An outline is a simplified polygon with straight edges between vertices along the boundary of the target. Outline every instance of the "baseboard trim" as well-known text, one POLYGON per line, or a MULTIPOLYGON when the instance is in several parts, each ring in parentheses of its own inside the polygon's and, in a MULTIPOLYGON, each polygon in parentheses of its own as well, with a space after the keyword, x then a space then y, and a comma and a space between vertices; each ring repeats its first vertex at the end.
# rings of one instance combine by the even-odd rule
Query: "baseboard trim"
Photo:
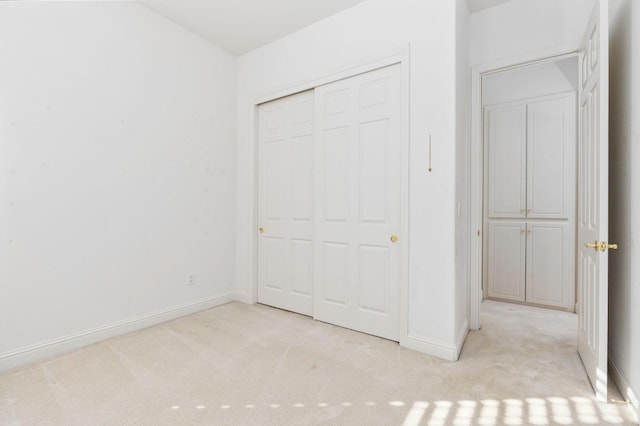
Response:
POLYGON ((622 395, 629 404, 631 409, 635 416, 634 422, 640 423, 640 396, 629 384, 622 371, 610 354, 609 353, 608 361, 609 373, 618 389, 622 395))
POLYGON ((459 329, 457 334, 456 343, 456 361, 458 360, 469 332, 469 321, 467 318, 463 323, 459 329))
POLYGON ((235 293, 229 293, 222 295, 168 308, 163 310, 131 318, 93 329, 38 343, 0 354, 0 372, 5 371, 35 362, 92 344, 113 337, 139 330, 188 315, 225 304, 235 300, 235 293))
POLYGON ((454 345, 432 339, 430 339, 420 336, 408 335, 404 347, 426 354, 451 361, 457 361, 459 352, 458 347, 454 345))
POLYGON ((252 300, 251 296, 247 294, 241 293, 237 293, 236 292, 234 300, 239 302, 250 305, 254 305, 256 302, 252 300))

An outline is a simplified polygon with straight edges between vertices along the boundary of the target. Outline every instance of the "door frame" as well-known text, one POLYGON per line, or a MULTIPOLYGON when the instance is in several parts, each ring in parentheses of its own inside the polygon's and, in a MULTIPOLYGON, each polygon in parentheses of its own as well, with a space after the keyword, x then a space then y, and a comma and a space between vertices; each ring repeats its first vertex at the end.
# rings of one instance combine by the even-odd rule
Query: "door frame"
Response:
POLYGON ((483 129, 482 77, 537 64, 546 63, 568 58, 579 56, 579 43, 575 45, 560 47, 490 63, 475 66, 471 68, 471 93, 470 110, 471 127, 470 131, 469 198, 470 213, 469 218, 469 300, 469 330, 477 330, 481 329, 480 308, 483 297, 483 225, 484 178, 483 129))
POLYGON ((253 226, 251 244, 251 278, 250 293, 247 302, 251 304, 257 304, 258 282, 258 136, 258 108, 261 104, 354 76, 388 66, 399 64, 401 68, 401 168, 400 172, 401 176, 400 232, 402 237, 399 241, 400 246, 399 331, 399 344, 405 347, 408 340, 408 316, 409 272, 409 241, 410 237, 409 210, 409 142, 410 122, 409 118, 410 110, 410 44, 401 48, 390 51, 385 54, 357 62, 344 67, 340 70, 330 74, 261 96, 254 97, 250 106, 251 112, 249 133, 252 139, 252 149, 248 156, 253 168, 251 208, 251 214, 253 226))

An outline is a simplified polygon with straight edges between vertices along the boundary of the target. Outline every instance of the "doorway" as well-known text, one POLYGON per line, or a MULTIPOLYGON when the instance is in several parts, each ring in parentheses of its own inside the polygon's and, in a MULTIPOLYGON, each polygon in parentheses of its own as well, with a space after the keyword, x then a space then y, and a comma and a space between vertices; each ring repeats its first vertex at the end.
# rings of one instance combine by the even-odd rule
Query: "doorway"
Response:
POLYGON ((581 41, 574 52, 551 51, 541 59, 536 55, 502 63, 476 67, 472 69, 471 159, 470 224, 474 234, 470 236, 470 329, 476 330, 480 328, 480 303, 483 297, 481 285, 483 244, 482 225, 483 180, 482 119, 482 78, 493 73, 556 60, 575 55, 579 56, 578 113, 579 123, 577 197, 577 223, 576 232, 577 284, 578 342, 577 349, 597 398, 603 402, 607 399, 608 251, 618 247, 608 241, 608 165, 609 97, 609 59, 608 0, 597 0, 581 41))
POLYGON ((575 259, 576 245, 576 183, 578 59, 576 55, 482 75, 483 147, 482 292, 482 298, 563 310, 574 312, 576 300, 575 259))
MULTIPOLYGON (((484 201, 485 195, 484 132, 483 111, 483 80, 493 76, 498 76, 502 73, 519 70, 526 75, 528 69, 536 66, 555 63, 559 61, 580 57, 580 52, 572 50, 553 49, 544 53, 521 57, 516 59, 503 61, 472 68, 471 95, 471 134, 470 157, 470 227, 471 231, 469 243, 470 254, 469 259, 469 326, 472 331, 481 329, 480 314, 481 301, 486 298, 485 290, 483 286, 486 268, 483 263, 484 257, 485 225, 484 201)), ((514 93, 513 98, 526 97, 525 91, 530 89, 525 86, 519 93, 514 93)), ((497 101, 504 100, 505 95, 499 93, 489 100, 497 101)))

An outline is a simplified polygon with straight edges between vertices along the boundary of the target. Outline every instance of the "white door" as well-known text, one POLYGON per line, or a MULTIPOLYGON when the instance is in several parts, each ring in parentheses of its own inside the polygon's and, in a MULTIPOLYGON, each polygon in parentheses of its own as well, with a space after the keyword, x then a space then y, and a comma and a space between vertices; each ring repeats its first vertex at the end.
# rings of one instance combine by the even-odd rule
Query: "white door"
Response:
POLYGON ((258 148, 259 153, 258 204, 259 236, 258 245, 258 302, 307 315, 312 315, 313 273, 313 164, 314 101, 313 90, 259 105, 258 148))
POLYGON ((607 251, 608 247, 608 53, 608 0, 598 0, 584 37, 581 48, 580 121, 578 193, 578 312, 579 316, 578 339, 578 351, 598 399, 605 401, 607 396, 607 383, 608 263, 607 251))
POLYGON ((399 337, 400 248, 398 243, 400 227, 400 163, 401 134, 400 117, 401 74, 399 65, 394 65, 316 88, 316 169, 314 315, 316 319, 397 341, 399 337))

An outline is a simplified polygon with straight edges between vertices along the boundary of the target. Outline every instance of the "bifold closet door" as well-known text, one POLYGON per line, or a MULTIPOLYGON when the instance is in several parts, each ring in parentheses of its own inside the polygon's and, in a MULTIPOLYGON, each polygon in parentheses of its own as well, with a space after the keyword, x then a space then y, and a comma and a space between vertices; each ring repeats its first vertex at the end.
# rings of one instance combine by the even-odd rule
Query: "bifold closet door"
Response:
POLYGON ((259 225, 258 250, 258 302, 280 308, 307 315, 312 315, 313 241, 313 182, 314 100, 313 91, 308 91, 260 105, 258 112, 258 215, 259 225))
POLYGON ((316 319, 397 341, 399 336, 400 251, 399 237, 400 226, 401 106, 401 74, 399 65, 393 65, 316 88, 316 143, 315 155, 316 167, 314 313, 316 319))

